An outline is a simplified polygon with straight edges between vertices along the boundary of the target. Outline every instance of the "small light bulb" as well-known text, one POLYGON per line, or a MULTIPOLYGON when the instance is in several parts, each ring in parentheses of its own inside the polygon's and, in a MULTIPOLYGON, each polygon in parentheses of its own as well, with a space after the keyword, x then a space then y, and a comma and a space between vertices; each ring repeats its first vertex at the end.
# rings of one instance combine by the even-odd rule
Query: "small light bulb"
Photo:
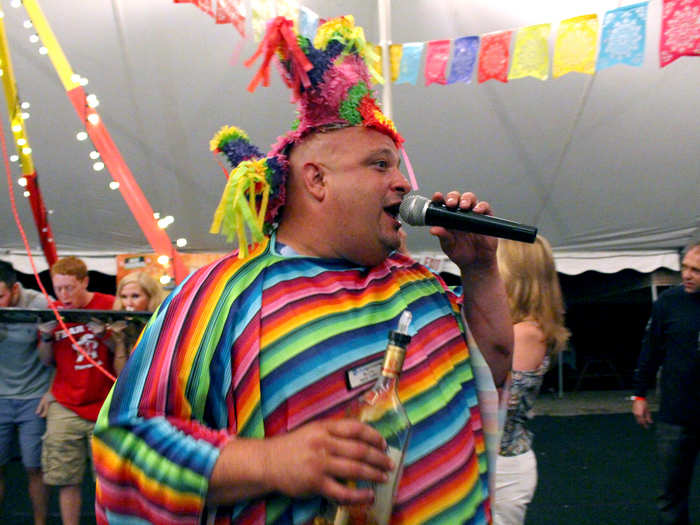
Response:
POLYGON ((81 77, 79 81, 79 84, 82 86, 84 86, 88 84, 89 82, 87 78, 85 77, 81 77))
POLYGON ((4 76, 4 70, 2 69, 0 69, 0 77, 4 76))
POLYGON ((30 192, 28 191, 24 191, 23 194, 24 197, 27 198, 30 196, 30 192))
POLYGON ((157 262, 162 265, 167 265, 169 262, 170 258, 166 255, 161 255, 157 257, 157 262))
POLYGON ((25 155, 27 155, 31 154, 32 150, 30 147, 25 147, 22 149, 22 153, 25 155))
POLYGON ((160 218, 160 213, 156 212, 154 212, 153 215, 154 219, 156 219, 156 220, 160 218))
POLYGON ((19 8, 21 5, 21 0, 12 0, 10 4, 12 8, 19 8))
POLYGON ((161 284, 165 285, 171 282, 171 277, 168 275, 164 275, 162 276, 161 276, 159 280, 160 280, 161 284))
POLYGON ((96 125, 98 124, 100 120, 99 115, 95 113, 90 113, 92 114, 88 115, 87 119, 91 124, 96 125))
POLYGON ((4 12, 0 10, 0 19, 3 19, 4 17, 4 12))
POLYGON ((37 34, 33 34, 29 36, 29 41, 32 43, 36 43, 39 41, 39 37, 37 34))
POLYGON ((176 245, 181 248, 186 246, 187 244, 187 240, 184 238, 178 238, 176 241, 176 245))
POLYGON ((100 161, 93 163, 93 169, 96 171, 100 171, 104 169, 104 163, 100 161))
POLYGON ((79 83, 81 78, 80 74, 74 73, 71 76, 71 81, 77 83, 79 83))
POLYGON ((17 139, 17 144, 18 146, 22 146, 26 145, 27 142, 26 139, 22 138, 18 138, 20 139, 17 139))
POLYGON ((25 101, 20 104, 21 109, 29 109, 31 105, 28 101, 25 101))
POLYGON ((14 124, 11 129, 12 129, 12 131, 16 133, 21 131, 22 129, 22 128, 21 124, 14 124))
POLYGON ((91 151, 89 155, 90 159, 95 160, 99 158, 100 157, 100 153, 94 150, 92 151, 91 151))
POLYGON ((96 95, 95 94, 91 94, 86 97, 86 101, 89 107, 94 108, 98 106, 99 106, 99 100, 98 100, 96 95))
POLYGON ((10 156, 10 161, 13 162, 17 162, 19 160, 19 156, 15 154, 14 154, 10 156))
POLYGON ((87 132, 83 131, 81 131, 76 134, 76 139, 79 141, 83 141, 87 139, 88 137, 88 136, 87 132))
POLYGON ((48 54, 48 50, 45 46, 41 46, 38 51, 40 55, 44 55, 48 54))
POLYGON ((159 219, 157 222, 159 228, 163 229, 167 228, 168 225, 169 227, 169 223, 163 218, 164 219, 159 219))
POLYGON ((22 112, 21 116, 23 120, 26 120, 30 118, 30 113, 26 112, 22 112))
POLYGON ((32 27, 32 23, 31 20, 28 19, 23 22, 23 27, 28 29, 32 27))
POLYGON ((22 187, 26 187, 28 183, 26 177, 20 177, 17 182, 22 187))
POLYGON ((116 181, 111 181, 109 184, 109 188, 112 190, 116 190, 120 187, 120 183, 116 181))

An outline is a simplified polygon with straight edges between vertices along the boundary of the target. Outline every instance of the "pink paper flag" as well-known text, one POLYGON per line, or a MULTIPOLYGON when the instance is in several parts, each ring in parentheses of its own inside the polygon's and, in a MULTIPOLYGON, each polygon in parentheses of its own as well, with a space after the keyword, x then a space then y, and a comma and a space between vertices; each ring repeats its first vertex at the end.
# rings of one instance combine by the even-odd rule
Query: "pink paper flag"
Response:
POLYGON ((426 53, 425 80, 426 87, 432 83, 447 84, 446 71, 447 62, 449 58, 451 40, 440 40, 428 42, 426 53))
POLYGON ((510 45, 513 31, 504 31, 500 32, 487 34, 482 36, 479 55, 478 78, 478 82, 482 83, 488 80, 493 79, 506 83, 507 79, 510 45))
POLYGON ((660 68, 665 66, 682 56, 700 56, 700 0, 664 0, 663 5, 662 22, 659 51, 660 61, 660 68))

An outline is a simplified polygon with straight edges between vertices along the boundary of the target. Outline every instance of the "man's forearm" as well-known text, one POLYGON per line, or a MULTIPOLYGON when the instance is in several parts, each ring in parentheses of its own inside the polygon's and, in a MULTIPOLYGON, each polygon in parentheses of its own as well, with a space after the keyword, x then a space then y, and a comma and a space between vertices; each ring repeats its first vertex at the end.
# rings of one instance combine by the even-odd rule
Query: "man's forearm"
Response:
POLYGON ((264 467, 265 463, 263 459, 265 443, 261 440, 232 437, 222 449, 216 462, 210 478, 207 502, 214 505, 229 504, 239 501, 251 499, 269 492, 271 488, 264 486, 264 467))
POLYGON ((474 270, 462 274, 464 295, 463 311, 471 332, 491 370, 496 386, 501 386, 505 380, 512 366, 513 338, 513 329, 506 296, 505 287, 496 266, 481 270, 474 270))

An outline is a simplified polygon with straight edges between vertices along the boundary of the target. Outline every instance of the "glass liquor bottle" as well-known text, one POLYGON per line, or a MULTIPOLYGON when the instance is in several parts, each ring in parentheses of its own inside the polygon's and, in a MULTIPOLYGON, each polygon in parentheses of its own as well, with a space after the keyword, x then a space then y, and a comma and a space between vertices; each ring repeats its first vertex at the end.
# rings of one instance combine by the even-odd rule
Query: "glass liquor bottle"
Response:
POLYGON ((389 474, 389 478, 385 483, 357 482, 358 487, 370 487, 376 492, 373 504, 344 506, 338 507, 332 525, 384 525, 389 523, 394 499, 402 473, 404 457, 411 431, 411 425, 405 410, 398 396, 398 382, 408 344, 411 338, 408 334, 408 328, 412 317, 410 311, 406 310, 401 315, 397 329, 390 332, 380 375, 373 387, 360 397, 357 408, 357 413, 360 420, 368 424, 379 431, 387 442, 387 453, 393 460, 395 467, 389 474))

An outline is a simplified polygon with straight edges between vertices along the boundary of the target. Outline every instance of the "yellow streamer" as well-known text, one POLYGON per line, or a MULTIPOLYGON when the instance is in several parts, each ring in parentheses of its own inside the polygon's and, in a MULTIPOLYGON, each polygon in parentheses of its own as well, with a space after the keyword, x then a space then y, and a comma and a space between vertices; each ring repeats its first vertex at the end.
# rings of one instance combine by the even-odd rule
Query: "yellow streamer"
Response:
POLYGON ((375 83, 383 84, 384 80, 381 74, 381 50, 377 51, 377 46, 371 44, 366 41, 363 28, 354 26, 354 18, 352 14, 332 19, 323 24, 319 27, 313 42, 314 47, 318 49, 325 49, 329 41, 335 39, 345 44, 346 50, 353 46, 366 63, 370 74, 375 83))
POLYGON ((9 47, 4 24, 4 20, 0 17, 0 68, 2 68, 2 81, 6 99, 11 128, 21 163, 23 176, 35 173, 35 169, 31 153, 24 153, 31 150, 17 91, 13 67, 9 51, 9 47))
POLYGON ((215 212, 209 233, 224 233, 230 241, 235 236, 238 242, 239 252, 239 259, 248 256, 248 242, 245 231, 246 225, 250 233, 252 243, 262 241, 263 235, 262 230, 269 200, 270 187, 266 177, 267 171, 266 159, 260 159, 253 161, 245 161, 240 164, 231 172, 219 204, 215 212), (260 207, 255 205, 260 197, 260 207))
POLYGON ((23 4, 41 41, 48 51, 48 55, 53 64, 66 91, 70 91, 80 85, 73 77, 74 73, 40 7, 36 0, 23 0, 23 4))

